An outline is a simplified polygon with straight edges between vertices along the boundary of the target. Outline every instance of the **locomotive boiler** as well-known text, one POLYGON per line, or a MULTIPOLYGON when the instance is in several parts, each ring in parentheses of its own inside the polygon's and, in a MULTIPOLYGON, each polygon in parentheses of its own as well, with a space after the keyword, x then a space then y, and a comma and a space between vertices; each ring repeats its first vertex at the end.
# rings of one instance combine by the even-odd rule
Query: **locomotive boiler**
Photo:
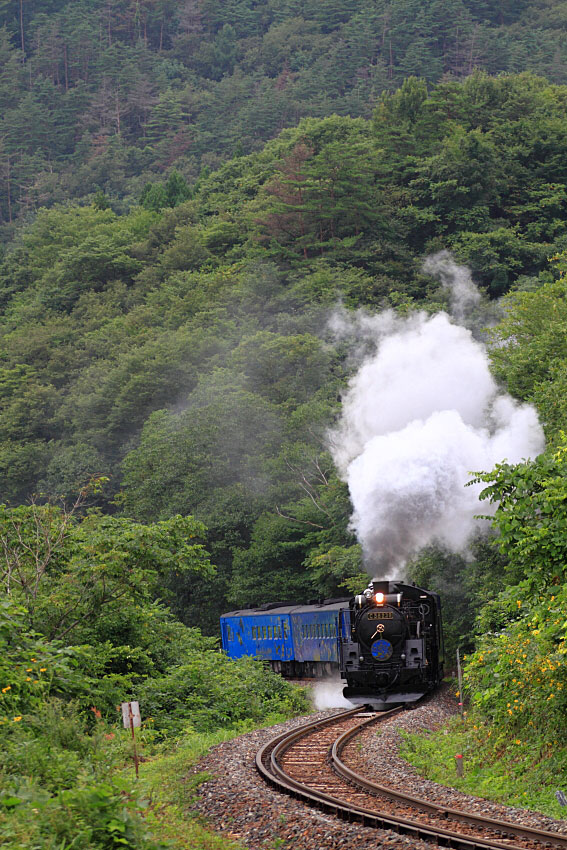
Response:
POLYGON ((368 588, 350 602, 348 611, 340 612, 347 622, 343 632, 347 637, 340 644, 340 673, 346 684, 342 694, 353 703, 389 704, 415 701, 441 682, 443 675, 443 643, 440 602, 438 594, 402 582, 373 579, 368 588))

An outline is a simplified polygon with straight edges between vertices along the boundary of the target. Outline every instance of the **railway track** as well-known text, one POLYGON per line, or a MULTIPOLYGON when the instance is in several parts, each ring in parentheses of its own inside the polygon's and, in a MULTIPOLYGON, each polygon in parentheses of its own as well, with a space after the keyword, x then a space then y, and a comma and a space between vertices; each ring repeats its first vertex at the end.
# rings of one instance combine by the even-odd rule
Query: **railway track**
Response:
POLYGON ((567 848, 567 836, 491 819, 442 806, 377 784, 354 772, 343 760, 343 754, 348 744, 369 725, 378 724, 404 709, 397 708, 386 712, 370 714, 360 707, 303 726, 272 739, 259 750, 256 756, 256 767, 264 779, 279 790, 350 822, 358 822, 365 826, 387 829, 457 850, 480 850, 486 848, 497 850, 541 850, 545 848, 567 848))

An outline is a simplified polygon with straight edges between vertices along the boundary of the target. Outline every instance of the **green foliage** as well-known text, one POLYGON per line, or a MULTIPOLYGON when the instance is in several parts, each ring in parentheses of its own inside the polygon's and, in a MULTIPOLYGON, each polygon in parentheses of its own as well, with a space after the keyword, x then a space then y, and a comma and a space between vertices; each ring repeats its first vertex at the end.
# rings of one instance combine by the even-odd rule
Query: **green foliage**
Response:
POLYGON ((479 614, 477 649, 466 663, 465 681, 476 716, 495 725, 495 734, 516 737, 520 746, 533 738, 542 747, 561 733, 565 709, 565 671, 567 599, 564 589, 565 551, 565 500, 567 492, 565 474, 565 445, 530 462, 513 466, 502 464, 477 479, 490 484, 480 496, 498 503, 493 522, 500 533, 498 545, 507 558, 506 573, 508 586, 486 604, 479 614))
POLYGON ((162 735, 177 735, 189 718, 192 727, 198 732, 209 732, 219 728, 229 728, 245 721, 260 723, 271 715, 287 716, 308 710, 308 702, 304 692, 293 687, 279 676, 264 669, 262 663, 247 657, 237 662, 210 650, 194 654, 187 662, 181 663, 164 676, 147 679, 137 692, 142 703, 162 735))
POLYGON ((422 734, 405 735, 400 754, 423 776, 442 785, 456 788, 466 793, 512 806, 542 812, 551 817, 562 818, 563 811, 555 796, 565 771, 565 750, 556 746, 542 747, 540 741, 532 735, 523 740, 498 731, 492 726, 482 724, 477 717, 467 716, 466 722, 455 719, 443 730, 422 734), (463 777, 456 777, 455 756, 458 752, 463 758, 463 777))
POLYGON ((494 539, 473 541, 468 558, 433 547, 425 549, 408 565, 408 579, 415 581, 417 585, 439 593, 441 597, 445 648, 446 669, 453 669, 457 648, 463 653, 471 650, 474 644, 475 620, 486 604, 487 599, 492 599, 504 582, 503 567, 506 561, 498 553, 494 539))
MULTIPOLYGON (((10 772, 26 748, 45 794, 79 776, 89 747, 44 748, 37 721, 55 700, 74 701, 69 711, 88 739, 93 729, 92 701, 106 724, 124 695, 138 695, 153 713, 159 736, 171 735, 191 718, 199 729, 261 721, 269 713, 300 709, 296 699, 249 660, 233 667, 191 627, 197 624, 214 634, 224 605, 343 595, 361 576, 360 550, 349 531, 349 496, 324 449, 353 362, 325 329, 332 305, 431 309, 444 302, 437 285, 420 271, 423 255, 447 247, 469 264, 484 291, 505 298, 505 317, 493 331, 493 370, 516 397, 538 404, 554 451, 532 462, 479 474, 494 502, 499 542, 476 543, 472 562, 428 550, 411 566, 412 578, 444 596, 450 652, 471 633, 473 613, 483 639, 466 675, 477 711, 515 735, 518 719, 503 701, 523 645, 533 661, 526 686, 545 735, 557 732, 562 706, 559 666, 540 673, 546 657, 559 665, 563 645, 564 493, 565 364, 566 124, 561 45, 544 8, 536 10, 541 27, 533 33, 533 5, 440 0, 432 3, 247 2, 102 4, 79 2, 65 8, 2 5, 7 27, 0 35, 0 183, 5 195, 0 217, 14 238, 2 254, 0 273, 0 469, 3 484, 0 528, 9 606, 5 608, 4 731, 16 739, 25 720, 30 737, 10 750, 10 772), (109 480, 72 509, 54 508, 93 478, 109 480), (528 73, 492 75, 472 69, 537 68, 555 82, 528 73), (555 68, 545 57, 557 45, 555 68)), ((99 806, 119 821, 112 790, 99 806)))
POLYGON ((474 480, 489 483, 479 497, 498 504, 492 524, 499 530, 499 547, 507 555, 509 579, 514 583, 526 578, 533 590, 546 588, 563 581, 567 553, 566 549, 567 449, 564 442, 557 450, 540 455, 536 460, 512 466, 506 463, 497 465, 494 471, 480 475, 474 480))
POLYGON ((188 576, 192 577, 194 583, 212 578, 214 571, 199 540, 204 534, 204 527, 189 517, 178 516, 148 527, 125 519, 90 513, 79 524, 73 514, 53 507, 33 505, 12 509, 3 506, 0 512, 0 530, 4 559, 2 579, 5 591, 15 600, 25 604, 29 629, 39 628, 51 640, 73 637, 75 641, 106 640, 105 628, 110 628, 115 612, 120 612, 122 633, 127 636, 129 620, 135 617, 134 611, 141 604, 160 598, 167 602, 174 596, 177 580, 187 585, 188 576))
POLYGON ((542 417, 547 436, 554 442, 559 433, 567 424, 562 388, 565 379, 564 365, 567 354, 565 347, 566 297, 565 281, 563 277, 565 258, 563 254, 555 258, 555 266, 561 275, 561 280, 545 282, 534 291, 520 291, 511 293, 505 300, 506 316, 491 332, 493 341, 492 360, 495 374, 506 383, 509 389, 516 397, 535 402, 542 417))
POLYGON ((241 850, 242 844, 228 841, 225 834, 211 833, 195 818, 194 805, 196 787, 207 777, 201 773, 189 776, 188 771, 195 766, 211 747, 226 741, 246 730, 244 726, 231 730, 221 729, 213 733, 199 734, 191 732, 177 740, 174 747, 161 748, 146 761, 140 773, 139 784, 143 798, 153 801, 147 815, 151 821, 152 833, 169 847, 187 850, 241 850))
POLYGON ((259 602, 259 593, 263 602, 292 601, 299 603, 305 600, 347 595, 343 588, 343 580, 361 574, 361 552, 347 528, 352 508, 346 486, 334 473, 328 456, 324 455, 307 461, 303 456, 300 467, 287 462, 297 479, 304 496, 277 508, 275 512, 265 512, 259 517, 252 530, 250 544, 246 550, 235 551, 229 600, 239 606, 259 602))
POLYGON ((535 732, 541 741, 551 741, 561 731, 565 709, 565 693, 564 657, 567 652, 565 619, 567 612, 565 593, 561 587, 535 597, 528 590, 526 581, 501 593, 491 612, 493 621, 496 607, 501 618, 506 619, 506 628, 497 634, 489 633, 479 640, 477 650, 468 661, 465 680, 471 690, 473 706, 482 717, 488 718, 497 725, 499 733, 507 729, 509 734, 525 740, 535 732))
POLYGON ((174 207, 190 199, 191 193, 189 186, 183 176, 176 171, 172 171, 165 184, 157 184, 147 183, 142 192, 140 199, 140 205, 146 209, 158 212, 165 207, 174 207))
POLYGON ((205 529, 191 518, 176 517, 150 527, 93 512, 81 519, 60 509, 34 506, 2 510, 0 537, 5 554, 4 593, 0 606, 0 843, 22 848, 31 846, 51 850, 79 843, 90 850, 108 850, 117 846, 153 850, 166 846, 154 837, 156 820, 129 776, 118 774, 130 752, 129 732, 119 728, 117 709, 124 699, 138 699, 145 719, 137 744, 149 752, 156 739, 193 735, 193 728, 207 733, 247 728, 307 710, 306 694, 265 669, 261 662, 248 658, 233 662, 218 651, 216 641, 177 622, 158 600, 176 592, 176 581, 190 575, 206 580, 212 570, 199 540, 205 529), (69 641, 88 638, 92 644, 72 645, 69 641))

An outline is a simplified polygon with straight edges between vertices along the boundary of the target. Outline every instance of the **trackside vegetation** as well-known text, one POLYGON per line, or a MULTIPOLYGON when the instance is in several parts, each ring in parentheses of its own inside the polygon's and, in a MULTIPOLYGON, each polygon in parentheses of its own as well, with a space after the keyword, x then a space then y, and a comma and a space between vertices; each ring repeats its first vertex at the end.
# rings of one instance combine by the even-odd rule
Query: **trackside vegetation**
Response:
MULTIPOLYGON (((234 663, 217 650, 217 642, 173 618, 156 588, 167 586, 167 571, 184 569, 193 582, 212 571, 206 553, 196 539, 202 528, 189 517, 146 526, 93 513, 80 519, 45 506, 3 511, 0 531, 11 585, 0 606, 0 844, 14 848, 111 847, 159 848, 167 827, 163 807, 175 807, 173 796, 164 799, 162 780, 160 805, 147 803, 152 793, 151 770, 139 787, 134 777, 130 733, 122 728, 120 702, 134 698, 141 703, 144 720, 137 742, 144 763, 176 745, 176 768, 186 810, 191 802, 191 786, 180 781, 199 753, 217 735, 228 736, 308 710, 304 694, 250 658, 234 663)), ((198 847, 204 831, 195 826, 195 844, 178 834, 176 846, 198 847)))

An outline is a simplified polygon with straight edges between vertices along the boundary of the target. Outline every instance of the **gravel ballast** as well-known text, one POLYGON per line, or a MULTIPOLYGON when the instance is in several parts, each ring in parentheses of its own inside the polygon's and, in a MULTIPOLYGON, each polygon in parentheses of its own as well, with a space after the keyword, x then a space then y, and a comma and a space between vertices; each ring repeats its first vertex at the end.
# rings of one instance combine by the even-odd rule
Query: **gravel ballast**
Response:
MULTIPOLYGON (((380 848, 387 850, 430 850, 431 844, 389 831, 372 829, 344 822, 275 791, 262 780, 255 769, 255 755, 261 746, 276 735, 306 723, 306 718, 300 717, 283 724, 252 732, 215 747, 194 770, 207 773, 212 777, 201 785, 194 809, 207 820, 212 828, 229 838, 238 840, 249 850, 271 850, 292 847, 296 850, 326 850, 380 848)), ((524 810, 512 809, 469 796, 419 777, 414 768, 398 756, 401 730, 413 732, 439 728, 456 710, 455 700, 445 692, 434 697, 420 707, 396 716, 381 726, 379 736, 375 728, 363 733, 363 748, 357 747, 357 762, 353 767, 381 784, 390 784, 414 795, 437 801, 441 804, 552 831, 567 832, 567 824, 524 810)), ((309 719, 314 720, 337 713, 337 708, 310 715, 309 719)))

